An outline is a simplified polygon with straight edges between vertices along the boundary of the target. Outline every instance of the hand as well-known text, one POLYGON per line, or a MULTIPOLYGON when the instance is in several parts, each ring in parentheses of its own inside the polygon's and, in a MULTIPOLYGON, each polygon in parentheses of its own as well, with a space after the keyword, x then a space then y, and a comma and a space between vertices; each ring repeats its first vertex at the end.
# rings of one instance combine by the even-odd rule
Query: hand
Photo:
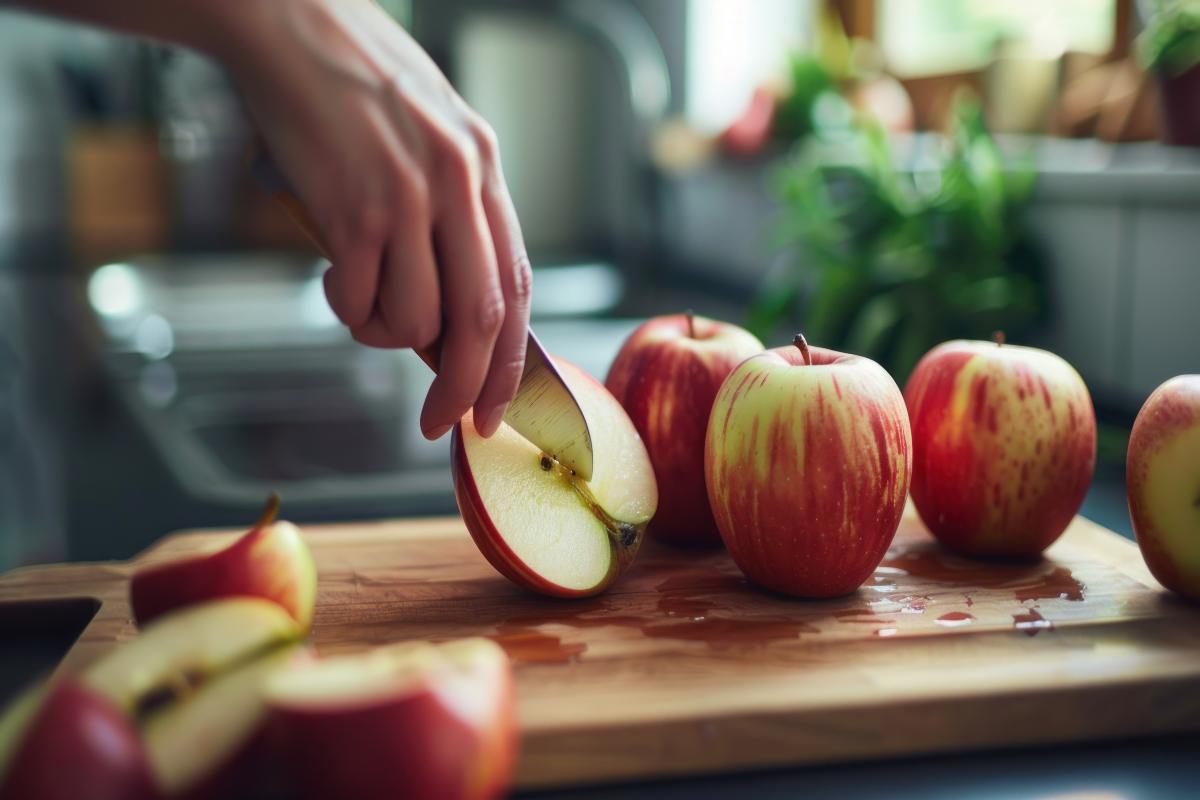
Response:
POLYGON ((241 3, 232 21, 230 42, 213 50, 229 69, 272 156, 317 227, 334 265, 324 276, 329 305, 358 341, 369 346, 422 349, 441 337, 441 364, 421 412, 421 428, 429 439, 439 438, 472 407, 478 430, 492 435, 517 387, 523 369, 532 277, 515 211, 501 171, 495 137, 489 126, 467 106, 416 42, 369 0, 291 0, 285 3, 241 3))

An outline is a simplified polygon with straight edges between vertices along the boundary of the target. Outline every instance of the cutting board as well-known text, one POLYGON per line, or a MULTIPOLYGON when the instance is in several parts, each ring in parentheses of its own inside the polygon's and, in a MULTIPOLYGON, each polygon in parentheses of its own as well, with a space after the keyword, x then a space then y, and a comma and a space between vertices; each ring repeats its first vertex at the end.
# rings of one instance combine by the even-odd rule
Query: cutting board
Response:
MULTIPOLYGON (((321 653, 347 652, 398 640, 483 635, 498 640, 515 660, 523 740, 519 784, 545 786, 955 750, 1029 745, 1200 729, 1200 609, 1165 594, 1150 577, 1134 544, 1082 518, 1035 564, 981 564, 952 557, 939 549, 910 510, 883 565, 855 595, 830 601, 801 601, 767 593, 747 584, 725 552, 684 552, 648 543, 631 569, 605 596, 581 601, 552 600, 522 592, 495 573, 475 549, 460 520, 447 518, 309 527, 305 532, 318 562, 320 584, 313 639, 321 653)), ((0 618, 31 624, 75 608, 98 609, 61 667, 72 671, 135 633, 126 596, 128 575, 138 566, 220 548, 236 533, 199 532, 171 535, 131 562, 26 568, 0 577, 0 618)))

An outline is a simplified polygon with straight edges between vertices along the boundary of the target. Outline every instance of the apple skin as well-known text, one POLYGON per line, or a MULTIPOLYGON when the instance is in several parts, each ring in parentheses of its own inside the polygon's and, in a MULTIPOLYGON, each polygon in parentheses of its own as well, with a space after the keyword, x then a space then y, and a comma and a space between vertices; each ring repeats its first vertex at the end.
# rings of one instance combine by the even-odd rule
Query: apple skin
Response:
POLYGON ((1183 375, 1168 380, 1149 396, 1136 418, 1128 445, 1126 483, 1132 526, 1149 570, 1165 587, 1191 600, 1200 601, 1200 375, 1183 375))
POLYGON ((0 800, 79 800, 150 800, 157 796, 146 755, 134 725, 115 705, 71 678, 62 678, 41 692, 45 693, 8 761, 8 769, 0 778, 0 800))
MULTIPOLYGON (((465 670, 431 669, 407 685, 375 697, 349 696, 343 700, 327 697, 312 701, 297 698, 295 692, 274 695, 272 733, 281 762, 294 773, 300 794, 310 798, 351 797, 365 800, 406 797, 445 800, 484 800, 504 795, 514 772, 518 744, 514 686, 510 662, 501 648, 489 640, 461 640, 436 647, 467 645, 475 650, 465 670)), ((407 643, 401 647, 435 647, 424 643, 407 643)))
POLYGON ((135 620, 140 627, 171 610, 223 597, 238 596, 260 597, 280 604, 305 630, 310 626, 315 606, 317 575, 313 558, 299 530, 289 522, 280 522, 257 526, 227 547, 217 552, 138 570, 130 581, 130 598, 135 620))
POLYGON ((646 446, 658 481, 659 507, 647 529, 647 535, 677 545, 720 546, 721 538, 708 503, 704 473, 704 443, 713 402, 724 379, 744 359, 763 350, 760 340, 738 326, 699 317, 680 314, 651 319, 639 327, 622 345, 604 383, 625 409, 646 446))
POLYGON ((1078 373, 1059 356, 1039 349, 978 341, 950 341, 937 346, 921 359, 904 389, 914 435, 912 498, 923 522, 945 547, 968 556, 1035 558, 1061 535, 1080 507, 1092 478, 1096 448, 1096 423, 1090 395, 1078 373))
POLYGON ((706 439, 705 460, 708 494, 720 533, 735 562, 752 581, 769 589, 801 597, 826 598, 852 593, 869 577, 885 555, 903 514, 911 470, 911 442, 907 416, 899 389, 885 370, 869 359, 812 347, 810 366, 797 346, 772 349, 743 361, 725 380, 713 406, 706 439))

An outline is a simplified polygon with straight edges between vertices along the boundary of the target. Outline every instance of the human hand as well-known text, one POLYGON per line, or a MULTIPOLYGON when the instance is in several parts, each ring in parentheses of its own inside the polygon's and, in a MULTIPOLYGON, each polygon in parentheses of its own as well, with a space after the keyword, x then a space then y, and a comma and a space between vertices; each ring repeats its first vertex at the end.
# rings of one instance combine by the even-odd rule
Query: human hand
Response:
POLYGON ((421 428, 429 439, 439 438, 472 407, 481 433, 494 433, 523 372, 532 276, 515 211, 501 171, 495 137, 489 126, 460 98, 434 64, 410 36, 369 0, 291 0, 285 3, 241 3, 229 42, 215 51, 229 69, 274 160, 315 225, 334 266, 324 276, 329 305, 358 341, 369 346, 423 349, 441 338, 440 366, 422 409, 421 428))

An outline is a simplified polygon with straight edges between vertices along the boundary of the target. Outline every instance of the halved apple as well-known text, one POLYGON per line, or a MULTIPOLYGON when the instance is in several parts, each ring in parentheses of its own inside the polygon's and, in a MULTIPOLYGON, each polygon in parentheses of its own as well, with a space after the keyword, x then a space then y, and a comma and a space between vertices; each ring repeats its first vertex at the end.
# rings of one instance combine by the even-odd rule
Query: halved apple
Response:
POLYGON ((165 614, 135 638, 122 644, 87 669, 82 676, 83 684, 111 701, 138 720, 156 786, 167 796, 195 793, 196 788, 218 782, 252 746, 267 717, 261 689, 266 678, 296 659, 303 632, 297 622, 277 604, 264 599, 244 597, 213 601, 165 614))
POLYGON ((503 650, 491 640, 475 638, 437 645, 421 642, 394 645, 359 654, 329 658, 276 676, 269 684, 267 694, 273 717, 271 733, 288 768, 296 772, 298 790, 310 797, 394 798, 398 797, 476 800, 501 795, 511 779, 516 753, 516 724, 511 666, 503 650))
POLYGON ((632 560, 656 508, 658 495, 655 477, 645 446, 623 408, 604 386, 572 364, 556 358, 558 369, 579 403, 588 424, 593 446, 593 476, 586 482, 504 424, 490 439, 479 435, 469 414, 455 427, 452 442, 452 465, 457 503, 468 530, 488 561, 509 579, 534 591, 568 598, 596 594, 610 585, 632 560))
POLYGON ((135 619, 140 627, 167 611, 201 602, 229 596, 256 596, 276 602, 286 610, 306 629, 310 625, 315 605, 317 574, 312 556, 298 529, 288 521, 273 522, 279 506, 279 495, 272 495, 262 515, 252 530, 227 547, 217 552, 143 569, 134 574, 130 586, 130 597, 135 619))
POLYGON ((68 677, 29 690, 16 700, 0 720, 0 799, 11 800, 34 798, 41 800, 76 800, 81 797, 102 800, 137 800, 156 795, 146 755, 134 724, 113 703, 68 677))

